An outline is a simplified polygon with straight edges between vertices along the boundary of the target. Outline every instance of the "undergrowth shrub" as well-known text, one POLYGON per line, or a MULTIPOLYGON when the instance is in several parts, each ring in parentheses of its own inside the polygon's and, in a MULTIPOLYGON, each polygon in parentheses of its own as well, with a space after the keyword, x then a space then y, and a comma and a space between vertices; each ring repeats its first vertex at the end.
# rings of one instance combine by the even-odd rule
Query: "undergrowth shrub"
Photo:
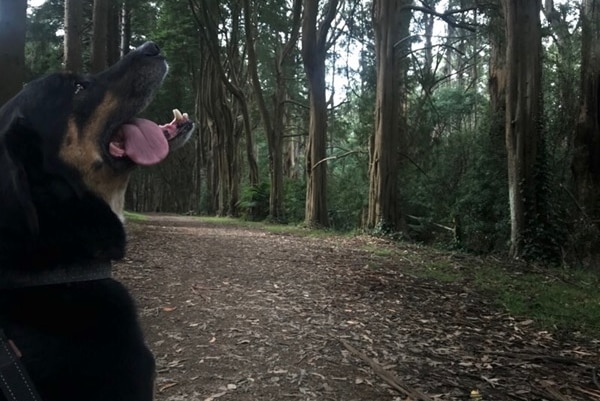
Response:
POLYGON ((240 194, 240 199, 237 204, 238 207, 243 218, 250 220, 264 220, 269 214, 269 208, 270 186, 267 182, 260 182, 259 184, 252 186, 247 186, 243 188, 240 194))

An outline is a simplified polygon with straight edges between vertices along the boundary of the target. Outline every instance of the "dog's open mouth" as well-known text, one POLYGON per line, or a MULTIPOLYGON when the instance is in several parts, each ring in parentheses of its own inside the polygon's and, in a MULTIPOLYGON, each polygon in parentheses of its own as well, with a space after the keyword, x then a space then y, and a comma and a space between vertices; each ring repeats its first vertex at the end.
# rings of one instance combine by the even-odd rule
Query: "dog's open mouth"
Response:
MULTIPOLYGON (((156 164, 162 161, 168 155, 169 151, 179 146, 179 136, 187 136, 191 133, 190 128, 193 124, 186 113, 182 113, 177 109, 173 109, 174 118, 170 123, 159 125, 149 120, 140 118, 136 118, 121 126, 117 130, 110 139, 108 149, 110 155, 116 158, 121 158, 126 157, 138 165, 146 166, 156 164)), ((180 142, 185 142, 186 137, 180 142)))

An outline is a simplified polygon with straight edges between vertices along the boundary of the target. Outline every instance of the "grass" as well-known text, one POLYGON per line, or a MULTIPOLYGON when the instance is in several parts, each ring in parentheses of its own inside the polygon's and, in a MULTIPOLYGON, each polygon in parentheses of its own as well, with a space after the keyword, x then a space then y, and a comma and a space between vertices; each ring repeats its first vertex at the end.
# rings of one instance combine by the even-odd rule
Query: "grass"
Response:
MULTIPOLYGON (((593 337, 600 337, 600 275, 589 271, 544 267, 528 268, 523 265, 512 264, 490 259, 484 259, 464 254, 454 254, 427 247, 414 246, 398 243, 394 246, 388 243, 383 245, 369 244, 363 248, 379 259, 386 259, 418 276, 446 283, 459 283, 491 298, 511 315, 534 320, 544 329, 571 332, 580 332, 593 337)), ((342 234, 326 230, 312 230, 302 226, 275 224, 247 221, 233 218, 211 217, 200 217, 194 216, 195 220, 211 224, 236 226, 263 230, 272 233, 321 238, 335 236, 339 237, 353 234, 342 234)), ((128 220, 142 221, 147 218, 142 214, 126 212, 126 216, 128 220)))
POLYGON ((600 336, 600 275, 590 271, 544 267, 529 269, 522 265, 507 266, 498 262, 471 258, 465 256, 461 262, 451 263, 440 261, 435 257, 415 269, 415 274, 443 282, 460 283, 492 298, 511 315, 533 319, 544 329, 572 332, 578 331, 594 337, 600 336))
POLYGON ((534 320, 540 327, 546 330, 583 333, 594 338, 600 337, 600 274, 587 270, 538 266, 534 268, 519 264, 485 258, 481 258, 466 254, 444 252, 430 247, 409 245, 405 243, 397 243, 395 247, 372 245, 364 248, 375 256, 389 256, 392 262, 416 276, 441 282, 459 284, 486 296, 513 316, 534 320))
POLYGON ((513 314, 532 318, 546 328, 570 331, 579 331, 589 334, 596 335, 600 334, 600 277, 592 272, 580 270, 567 270, 552 268, 521 273, 517 273, 500 270, 492 270, 488 268, 483 270, 477 274, 475 282, 479 288, 485 291, 489 291, 496 297, 497 301, 513 314))
POLYGON ((125 211, 124 214, 126 220, 135 221, 143 221, 147 220, 147 217, 143 214, 133 212, 125 211))

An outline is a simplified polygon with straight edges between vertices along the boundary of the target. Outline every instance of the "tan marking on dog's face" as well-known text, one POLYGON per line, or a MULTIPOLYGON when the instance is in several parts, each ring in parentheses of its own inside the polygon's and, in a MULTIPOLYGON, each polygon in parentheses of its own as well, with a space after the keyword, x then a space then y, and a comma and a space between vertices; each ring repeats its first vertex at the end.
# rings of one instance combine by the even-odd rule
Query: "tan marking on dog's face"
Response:
POLYGON ((72 117, 69 121, 66 134, 61 145, 59 153, 59 158, 78 171, 86 187, 103 199, 119 217, 123 217, 124 197, 125 191, 127 187, 129 175, 126 171, 118 173, 107 165, 102 158, 102 151, 100 147, 100 137, 107 121, 119 105, 118 101, 111 93, 107 94, 81 131, 72 117))

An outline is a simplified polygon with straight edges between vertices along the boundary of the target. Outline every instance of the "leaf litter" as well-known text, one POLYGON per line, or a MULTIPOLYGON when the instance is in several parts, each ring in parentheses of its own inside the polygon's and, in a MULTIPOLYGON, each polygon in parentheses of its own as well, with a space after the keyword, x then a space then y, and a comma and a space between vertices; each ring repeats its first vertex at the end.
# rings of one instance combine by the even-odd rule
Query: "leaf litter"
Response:
POLYGON ((487 297, 461 285, 416 277, 409 274, 415 263, 414 253, 423 251, 409 244, 396 256, 381 256, 369 250, 381 240, 368 237, 331 237, 318 239, 268 233, 255 229, 202 223, 189 217, 151 216, 146 222, 128 222, 129 246, 127 258, 115 266, 115 273, 131 290, 138 303, 142 325, 157 361, 156 401, 299 400, 391 400, 482 400, 599 401, 600 340, 571 334, 554 334, 537 328, 533 321, 510 316, 493 304, 487 297))

